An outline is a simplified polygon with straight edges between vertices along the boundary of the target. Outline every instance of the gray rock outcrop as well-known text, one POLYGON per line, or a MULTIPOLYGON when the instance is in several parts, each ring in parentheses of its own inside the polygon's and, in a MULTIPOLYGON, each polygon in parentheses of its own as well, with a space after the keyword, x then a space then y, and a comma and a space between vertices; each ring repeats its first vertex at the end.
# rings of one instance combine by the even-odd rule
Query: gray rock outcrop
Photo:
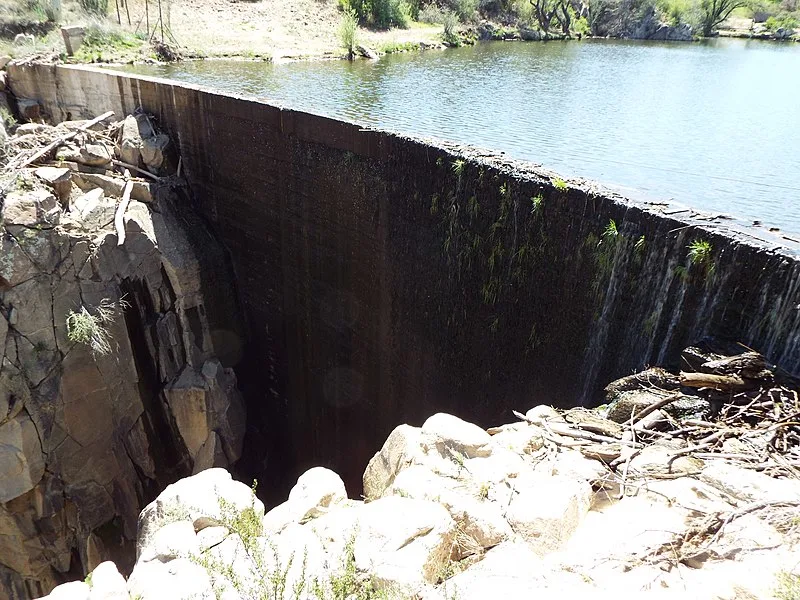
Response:
MULTIPOLYGON (((125 236, 122 244, 114 224, 125 179, 110 171, 102 177, 119 183, 118 192, 87 174, 60 167, 28 168, 3 181, 0 262, 0 598, 28 598, 42 595, 64 580, 91 570, 112 558, 123 572, 132 568, 139 510, 172 480, 203 469, 234 464, 241 454, 245 413, 232 370, 219 362, 213 331, 224 326, 236 331, 236 324, 213 322, 206 309, 209 299, 207 276, 214 276, 214 285, 225 287, 225 266, 207 235, 201 252, 193 241, 202 231, 194 221, 176 217, 175 191, 139 180, 135 183, 150 204, 132 199, 120 219, 125 236)), ((82 164, 109 166, 114 148, 89 140, 62 150, 82 164)))

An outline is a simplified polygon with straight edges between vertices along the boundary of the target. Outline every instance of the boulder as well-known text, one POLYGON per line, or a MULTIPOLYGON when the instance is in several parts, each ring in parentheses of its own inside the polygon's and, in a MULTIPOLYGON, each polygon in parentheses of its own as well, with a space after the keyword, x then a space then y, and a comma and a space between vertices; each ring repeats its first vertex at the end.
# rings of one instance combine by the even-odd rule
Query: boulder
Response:
POLYGON ((519 33, 522 40, 527 41, 539 41, 543 39, 543 33, 536 29, 531 29, 526 27, 520 26, 519 29, 519 33))
POLYGON ((58 161, 72 162, 93 167, 108 167, 111 163, 112 157, 112 153, 108 146, 103 143, 95 142, 97 143, 89 143, 79 146, 68 143, 60 147, 55 155, 58 161))
POLYGON ((517 542, 506 542, 486 552, 486 556, 477 564, 443 582, 438 588, 443 599, 457 598, 461 600, 483 600, 490 598, 553 600, 562 600, 566 598, 578 598, 609 599, 614 597, 595 587, 577 573, 558 569, 544 563, 526 544, 517 542))
MULTIPOLYGON (((628 464, 628 473, 643 476, 664 476, 687 475, 699 473, 704 468, 704 462, 696 457, 678 455, 682 447, 676 444, 669 444, 665 442, 651 445, 644 448, 633 456, 628 464)), ((627 446, 623 452, 623 457, 632 450, 627 446)))
MULTIPOLYGON (((106 195, 121 198, 123 194, 126 182, 123 178, 116 176, 112 176, 95 173, 88 173, 76 171, 72 171, 71 176, 74 183, 82 190, 87 191, 97 188, 101 188, 106 195)), ((146 203, 152 203, 153 199, 151 187, 149 183, 143 181, 133 180, 130 198, 136 200, 146 203)))
POLYGON ((344 483, 336 473, 323 467, 314 467, 300 476, 290 492, 288 500, 270 510, 265 516, 263 522, 265 530, 276 533, 280 532, 289 525, 303 523, 322 516, 335 507, 347 501, 347 497, 344 483))
POLYGON ((128 590, 131 598, 136 598, 140 600, 162 600, 168 598, 172 600, 215 600, 216 596, 212 587, 211 579, 206 569, 187 558, 180 558, 163 563, 159 561, 141 562, 137 564, 128 582, 128 590))
POLYGON ((488 500, 490 487, 486 482, 459 482, 433 473, 425 466, 411 466, 400 473, 385 494, 422 500, 437 502, 446 508, 458 527, 459 534, 454 545, 453 554, 454 559, 458 560, 493 546, 514 535, 502 513, 504 508, 499 504, 488 500))
POLYGON ((378 588, 411 595, 425 584, 432 584, 436 582, 449 559, 456 532, 456 526, 445 508, 436 503, 394 496, 380 499, 364 505, 358 511, 357 529, 355 534, 354 555, 357 568, 370 574, 373 582, 378 588))
POLYGON ((223 503, 231 509, 240 512, 250 508, 258 515, 264 515, 264 506, 248 486, 233 480, 228 472, 223 469, 212 468, 181 480, 168 486, 157 498, 143 509, 139 517, 138 528, 137 555, 141 555, 149 546, 154 535, 165 525, 173 522, 182 521, 192 522, 198 531, 205 527, 220 524, 223 519, 223 503))
POLYGON ((608 485, 613 485, 614 475, 606 466, 599 461, 586 457, 579 451, 571 449, 562 449, 553 460, 552 474, 587 482, 594 487, 604 487, 608 485))
POLYGON ((75 198, 71 203, 71 214, 77 218, 83 227, 87 229, 97 230, 112 227, 116 210, 116 202, 111 198, 106 198, 102 189, 96 188, 75 198))
MULTIPOLYGON (((615 400, 608 406, 607 418, 617 423, 624 423, 630 421, 632 415, 664 399, 668 392, 645 389, 635 389, 618 393, 615 400)), ((705 418, 710 410, 710 402, 700 397, 683 395, 662 408, 664 412, 676 418, 705 418)))
POLYGON ((532 474, 515 482, 518 486, 514 491, 506 513, 506 517, 513 530, 518 534, 539 554, 544 554, 560 549, 582 522, 590 507, 592 495, 591 489, 587 483, 556 476, 545 476, 532 474))
POLYGON ((41 600, 91 600, 91 591, 90 587, 86 582, 80 581, 71 582, 59 585, 52 590, 50 594, 41 600))
POLYGON ((533 454, 540 450, 544 444, 544 431, 538 427, 522 422, 513 425, 513 427, 504 429, 492 436, 491 442, 494 447, 509 450, 519 455, 533 454))
POLYGON ((169 136, 162 134, 157 135, 143 139, 140 153, 142 161, 151 172, 156 173, 163 166, 165 159, 164 154, 170 142, 169 136))
POLYGON ((365 58, 372 60, 377 60, 379 57, 378 53, 374 50, 368 47, 367 47, 360 44, 356 46, 356 50, 359 55, 365 58))
POLYGON ((467 422, 455 416, 444 413, 437 413, 427 419, 421 428, 421 432, 434 438, 437 448, 442 456, 446 457, 454 452, 466 458, 485 457, 490 455, 492 451, 491 443, 491 437, 487 432, 476 425, 467 422))
POLYGON ((35 175, 52 189, 63 206, 67 205, 69 198, 72 185, 71 180, 70 169, 53 167, 41 167, 34 171, 35 175))
POLYGON ((110 561, 105 561, 99 565, 92 571, 90 579, 91 583, 90 589, 89 600, 129 600, 126 580, 119 572, 115 564, 110 561))
POLYGON ((135 166, 139 166, 140 151, 143 144, 142 137, 139 130, 139 124, 137 119, 134 115, 129 115, 124 119, 121 130, 120 139, 117 149, 117 154, 122 161, 135 166))
POLYGON ((32 228, 49 228, 57 225, 60 219, 61 208, 55 196, 49 191, 42 189, 37 189, 25 192, 12 192, 7 195, 2 210, 2 218, 6 226, 15 225, 32 228))
POLYGON ((167 562, 173 559, 195 555, 199 554, 200 549, 193 522, 186 520, 179 520, 164 525, 153 534, 147 545, 138 556, 138 563, 145 563, 151 561, 167 562))
POLYGON ((404 424, 395 428, 384 443, 381 449, 369 462, 365 470, 363 478, 363 494, 368 499, 375 499, 380 498, 402 470, 415 463, 419 464, 424 458, 420 444, 422 439, 421 429, 404 424))
MULTIPOLYGON (((199 452, 209 439, 212 432, 218 432, 224 454, 229 462, 236 462, 241 452, 244 427, 244 411, 240 397, 235 388, 235 377, 229 370, 223 369, 218 360, 205 362, 200 373, 188 365, 165 389, 167 404, 180 434, 192 458, 196 461, 199 452)), ((131 216, 135 216, 135 211, 131 211, 131 216)))
POLYGON ((347 500, 347 495, 344 483, 337 473, 322 467, 314 467, 299 477, 297 482, 290 492, 288 502, 293 505, 295 512, 299 517, 298 522, 303 522, 323 515, 333 507, 347 500))
POLYGON ((20 136, 31 134, 47 133, 53 129, 51 125, 40 123, 30 122, 32 123, 23 123, 17 126, 15 133, 15 135, 20 136))
POLYGON ((552 421, 562 422, 563 418, 553 407, 545 405, 537 405, 526 412, 525 417, 528 422, 535 425, 540 425, 545 422, 552 421))
POLYGON ((751 502, 762 501, 796 501, 800 496, 800 481, 791 479, 776 479, 756 471, 739 467, 722 460, 715 460, 706 462, 705 469, 696 477, 701 481, 739 501, 751 502))
POLYGON ((673 41, 692 41, 694 37, 692 28, 689 24, 683 23, 674 26, 666 23, 659 23, 653 32, 650 34, 648 39, 654 40, 673 41))

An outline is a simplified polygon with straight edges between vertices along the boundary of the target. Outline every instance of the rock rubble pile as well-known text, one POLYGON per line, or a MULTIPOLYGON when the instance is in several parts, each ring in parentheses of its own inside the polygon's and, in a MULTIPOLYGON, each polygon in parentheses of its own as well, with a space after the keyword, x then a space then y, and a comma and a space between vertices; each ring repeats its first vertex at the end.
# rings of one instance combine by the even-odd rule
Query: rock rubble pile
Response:
POLYGON ((293 598, 302 599, 351 598, 483 599, 496 596, 511 598, 769 598, 800 582, 799 480, 745 468, 721 454, 701 459, 686 453, 674 456, 677 443, 626 437, 631 427, 604 418, 601 411, 578 409, 563 411, 539 405, 524 413, 520 421, 486 430, 448 414, 434 414, 420 428, 402 424, 394 430, 364 471, 364 500, 348 499, 341 478, 321 466, 304 472, 284 503, 267 511, 252 490, 221 469, 210 469, 168 487, 139 517, 138 561, 127 583, 106 565, 103 572, 114 573, 117 597, 95 594, 94 580, 56 589, 49 598, 293 598), (597 438, 617 438, 620 452, 602 452, 597 438))

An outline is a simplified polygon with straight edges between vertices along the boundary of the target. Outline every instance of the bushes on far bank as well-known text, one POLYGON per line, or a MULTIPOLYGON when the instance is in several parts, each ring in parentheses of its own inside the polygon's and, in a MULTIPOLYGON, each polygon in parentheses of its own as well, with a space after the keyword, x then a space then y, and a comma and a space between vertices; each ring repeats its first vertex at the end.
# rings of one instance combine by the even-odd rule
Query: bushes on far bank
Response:
POLYGON ((397 27, 404 28, 408 27, 412 20, 412 7, 407 0, 339 0, 339 6, 344 12, 351 11, 364 23, 371 26, 380 28, 397 27))

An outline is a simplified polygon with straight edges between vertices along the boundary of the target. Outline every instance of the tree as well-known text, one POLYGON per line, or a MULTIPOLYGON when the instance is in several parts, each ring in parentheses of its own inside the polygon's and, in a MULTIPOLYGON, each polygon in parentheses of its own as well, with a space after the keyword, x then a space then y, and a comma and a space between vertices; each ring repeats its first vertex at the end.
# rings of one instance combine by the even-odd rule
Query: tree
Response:
POLYGON ((529 0, 533 10, 534 15, 541 30, 545 32, 549 32, 554 20, 556 20, 561 29, 562 33, 569 35, 571 21, 570 4, 569 0, 529 0))
POLYGON ((701 0, 700 4, 702 12, 702 32, 705 37, 710 36, 715 27, 728 18, 733 11, 737 8, 743 7, 747 5, 747 0, 701 0))

